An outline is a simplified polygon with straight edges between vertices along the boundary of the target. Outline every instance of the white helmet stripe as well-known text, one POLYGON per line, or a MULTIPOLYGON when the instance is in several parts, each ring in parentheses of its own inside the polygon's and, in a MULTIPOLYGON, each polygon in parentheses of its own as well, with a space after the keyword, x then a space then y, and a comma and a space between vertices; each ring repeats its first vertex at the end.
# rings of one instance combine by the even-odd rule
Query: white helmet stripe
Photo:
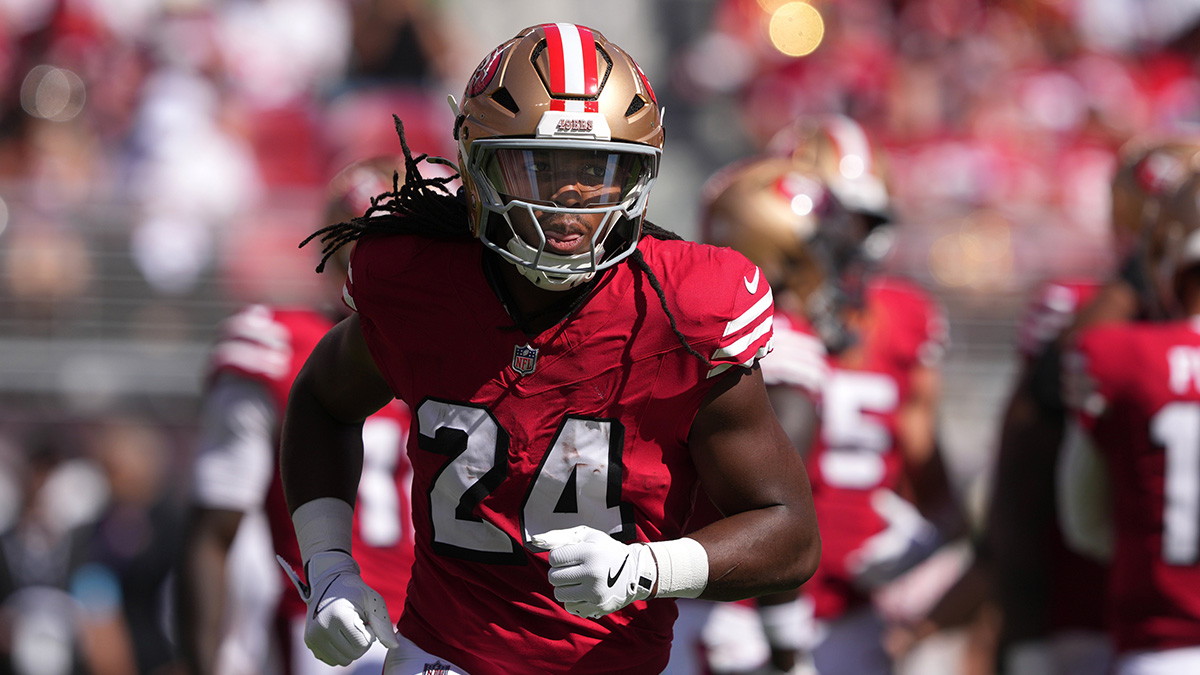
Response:
POLYGON ((562 93, 582 95, 585 91, 583 55, 580 36, 578 28, 572 24, 558 23, 557 26, 561 42, 561 50, 558 56, 562 59, 561 63, 564 80, 562 93))
MULTIPOLYGON (((599 83, 595 53, 595 40, 590 30, 568 23, 558 23, 544 25, 549 54, 550 66, 550 88, 553 95, 595 96, 598 92, 599 83)), ((551 105, 551 110, 575 112, 597 112, 599 107, 595 101, 567 101, 554 99, 551 105)))
POLYGON ((873 158, 868 140, 862 127, 848 117, 834 116, 829 119, 828 127, 831 137, 837 148, 839 157, 854 156, 861 158, 865 172, 870 173, 873 158))

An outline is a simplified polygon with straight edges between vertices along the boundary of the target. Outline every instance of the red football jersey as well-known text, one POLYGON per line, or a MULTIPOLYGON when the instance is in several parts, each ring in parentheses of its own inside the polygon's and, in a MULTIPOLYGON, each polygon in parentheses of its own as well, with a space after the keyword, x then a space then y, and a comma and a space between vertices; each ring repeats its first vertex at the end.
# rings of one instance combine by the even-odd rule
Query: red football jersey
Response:
MULTIPOLYGON (((383 596, 393 618, 402 610, 412 561, 413 542, 409 498, 411 470, 404 452, 411 418, 407 407, 397 400, 363 422, 364 455, 363 474, 359 485, 352 543, 354 558, 361 567, 363 579, 383 596)), ((307 309, 276 309, 255 304, 226 321, 212 353, 211 373, 230 372, 257 381, 267 388, 276 405, 281 425, 292 382, 317 343, 334 324, 325 314, 307 309)), ((299 548, 282 489, 280 477, 276 469, 264 506, 275 548, 298 572, 302 567, 299 548)), ((290 582, 285 578, 279 612, 287 617, 305 614, 305 605, 290 582)), ((278 447, 280 430, 276 428, 273 447, 278 447)))
POLYGON ((595 621, 576 617, 554 600, 546 554, 527 547, 531 535, 585 524, 627 542, 675 539, 683 533, 699 485, 686 440, 694 417, 719 372, 736 365, 751 366, 766 353, 771 336, 772 296, 758 269, 734 251, 680 241, 642 240, 638 247, 664 289, 675 322, 692 347, 715 365, 711 367, 683 348, 644 272, 627 263, 605 273, 584 304, 559 325, 531 339, 516 327, 485 279, 481 245, 473 239, 438 240, 399 235, 361 240, 355 250, 345 297, 360 314, 366 341, 393 391, 413 407, 416 433, 410 438, 417 559, 400 631, 423 649, 476 673, 525 672, 551 673, 658 672, 666 665, 676 609, 672 601, 639 602, 595 621))
POLYGON ((946 326, 942 311, 923 290, 898 279, 872 279, 865 292, 867 323, 855 347, 830 359, 831 372, 823 393, 821 427, 808 467, 822 540, 822 558, 816 574, 803 588, 813 597, 816 617, 831 620, 866 599, 852 586, 845 558, 869 537, 883 530, 885 523, 869 503, 872 491, 886 487, 903 494, 903 457, 897 442, 898 413, 909 393, 911 372, 920 366, 936 364, 946 348, 946 326))
POLYGON ((1200 321, 1195 319, 1161 324, 1130 323, 1099 326, 1081 333, 1077 356, 1070 361, 1074 403, 1080 422, 1089 429, 1099 451, 1107 460, 1113 509, 1114 553, 1110 569, 1107 619, 1117 650, 1166 649, 1200 645, 1200 321))

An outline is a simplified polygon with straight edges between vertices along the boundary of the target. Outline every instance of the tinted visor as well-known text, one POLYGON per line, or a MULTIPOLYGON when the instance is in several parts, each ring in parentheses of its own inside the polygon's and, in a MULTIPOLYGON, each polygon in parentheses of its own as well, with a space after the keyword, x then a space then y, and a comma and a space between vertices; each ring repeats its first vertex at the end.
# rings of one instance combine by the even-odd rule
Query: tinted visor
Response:
POLYGON ((649 179, 651 155, 603 150, 544 148, 495 148, 488 150, 480 163, 484 174, 496 192, 510 199, 572 207, 596 207, 620 204, 635 194, 649 179))

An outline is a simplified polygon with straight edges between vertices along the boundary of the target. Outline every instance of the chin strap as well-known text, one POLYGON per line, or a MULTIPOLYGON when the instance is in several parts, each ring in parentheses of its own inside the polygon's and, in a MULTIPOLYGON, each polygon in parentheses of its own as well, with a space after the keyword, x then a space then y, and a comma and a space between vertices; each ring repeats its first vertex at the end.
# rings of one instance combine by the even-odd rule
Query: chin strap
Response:
MULTIPOLYGON (((513 263, 521 275, 539 288, 552 291, 562 291, 569 290, 589 281, 595 276, 595 270, 584 272, 575 271, 581 263, 590 264, 592 257, 590 253, 584 253, 568 256, 559 255, 542 251, 539 263, 552 269, 541 269, 513 263), (561 268, 561 273, 553 271, 561 268)), ((508 251, 522 260, 531 263, 537 256, 537 251, 523 242, 520 238, 514 235, 506 245, 508 251)), ((603 246, 598 246, 596 253, 597 262, 603 257, 603 246)))

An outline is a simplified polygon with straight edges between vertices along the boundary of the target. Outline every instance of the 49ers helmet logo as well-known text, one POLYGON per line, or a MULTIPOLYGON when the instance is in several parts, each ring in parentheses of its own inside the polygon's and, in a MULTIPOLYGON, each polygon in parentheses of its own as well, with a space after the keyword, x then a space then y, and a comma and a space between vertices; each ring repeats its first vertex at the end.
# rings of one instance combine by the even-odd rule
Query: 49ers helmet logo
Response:
POLYGON ((465 94, 466 98, 476 96, 484 91, 496 75, 501 55, 503 51, 503 45, 492 51, 479 65, 468 82, 465 94))
POLYGON ((588 133, 592 132, 594 127, 593 120, 587 119, 559 119, 554 130, 558 133, 569 133, 573 132, 584 133, 588 133))

